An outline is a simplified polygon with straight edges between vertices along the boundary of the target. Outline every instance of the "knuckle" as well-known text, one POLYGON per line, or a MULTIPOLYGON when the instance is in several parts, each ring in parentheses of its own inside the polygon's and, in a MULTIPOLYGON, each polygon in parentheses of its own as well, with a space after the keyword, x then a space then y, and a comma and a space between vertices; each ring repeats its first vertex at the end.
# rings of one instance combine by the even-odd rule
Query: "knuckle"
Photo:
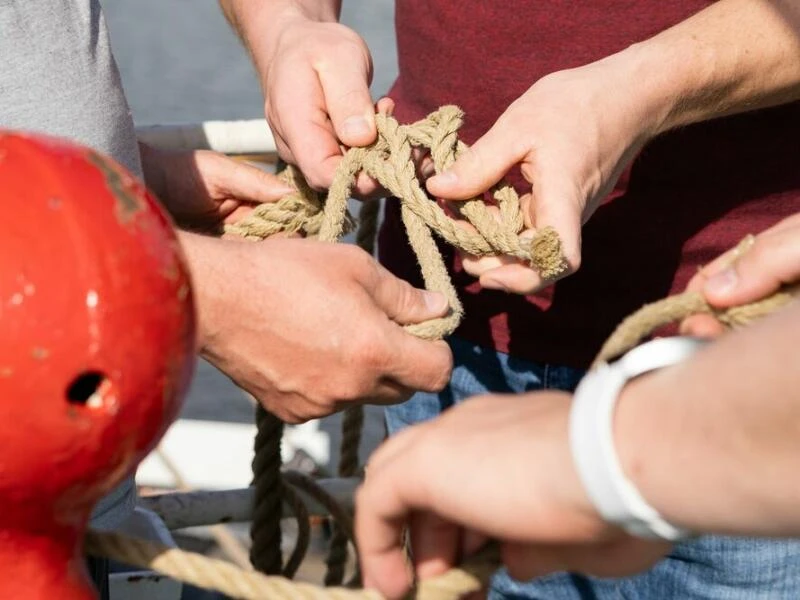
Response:
POLYGON ((319 170, 312 167, 311 168, 303 169, 304 176, 309 186, 316 191, 324 191, 329 187, 330 183, 329 179, 319 170))

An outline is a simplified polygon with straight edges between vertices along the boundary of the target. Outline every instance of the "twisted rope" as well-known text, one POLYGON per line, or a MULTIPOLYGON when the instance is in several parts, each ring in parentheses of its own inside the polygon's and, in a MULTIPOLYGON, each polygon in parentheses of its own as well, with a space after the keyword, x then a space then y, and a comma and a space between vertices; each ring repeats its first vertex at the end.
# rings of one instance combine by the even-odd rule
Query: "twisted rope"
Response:
MULTIPOLYGON (((530 244, 520 241, 518 234, 523 226, 518 197, 512 188, 502 184, 492 191, 501 219, 495 219, 480 198, 462 204, 458 212, 473 225, 475 232, 462 228, 428 197, 417 180, 410 149, 414 146, 429 148, 437 173, 448 167, 465 148, 456 135, 463 115, 456 107, 444 107, 427 118, 410 126, 402 126, 389 116, 377 114, 378 140, 368 148, 353 148, 345 154, 325 201, 290 168, 284 176, 296 186, 298 192, 274 204, 264 205, 226 231, 250 239, 259 239, 280 231, 300 232, 332 243, 352 226, 345 207, 356 175, 362 171, 376 179, 401 202, 401 215, 428 289, 443 292, 452 308, 446 317, 407 327, 411 333, 430 340, 450 334, 460 321, 463 310, 433 238, 432 231, 452 245, 474 255, 505 254, 529 262, 546 280, 560 275, 566 267, 557 233, 549 229, 539 230, 530 244)), ((263 598, 313 600, 379 599, 377 592, 330 587, 325 589, 240 569, 228 563, 115 534, 90 532, 87 537, 87 551, 153 570, 197 586, 214 589, 234 598, 254 600, 263 598)), ((764 301, 722 312, 708 306, 698 294, 688 293, 648 305, 624 321, 602 348, 597 360, 607 360, 628 350, 657 327, 699 312, 713 314, 726 324, 741 325, 784 306, 791 299, 795 289, 783 291, 764 301)), ((435 600, 454 599, 481 589, 499 565, 497 554, 491 548, 440 577, 422 580, 413 597, 435 600)), ((326 496, 310 478, 296 473, 283 473, 283 481, 313 494, 335 514, 340 530, 352 537, 352 518, 326 496)), ((342 468, 350 472, 352 454, 358 447, 357 437, 350 438, 345 431, 342 468)), ((374 226, 377 219, 377 204, 361 213, 374 226)), ((267 536, 273 546, 278 531, 267 536)), ((272 558, 268 568, 280 573, 272 558)), ((269 485, 279 487, 282 478, 278 477, 269 485)), ((352 417, 344 422, 357 423, 359 417, 352 417)), ((273 510, 280 515, 280 500, 273 510)), ((358 236, 365 244, 368 236, 358 236)))
MULTIPOLYGON (((226 232, 258 239, 264 231, 284 231, 284 222, 295 231, 303 230, 322 241, 335 242, 347 231, 350 223, 347 214, 347 204, 357 175, 362 172, 374 178, 401 203, 401 212, 411 245, 418 260, 427 289, 441 292, 448 300, 451 312, 445 317, 407 326, 410 333, 426 339, 440 339, 453 332, 460 322, 463 309, 433 237, 434 232, 448 243, 473 255, 503 254, 521 259, 536 268, 544 279, 552 279, 563 273, 567 266, 562 253, 560 239, 552 227, 539 230, 530 242, 519 239, 523 223, 518 196, 511 186, 502 183, 493 190, 493 197, 499 209, 499 219, 494 216, 482 199, 478 198, 460 204, 460 212, 475 229, 466 228, 448 215, 423 189, 417 177, 412 151, 414 147, 429 149, 437 173, 449 167, 467 147, 456 138, 463 121, 463 113, 456 106, 445 106, 412 125, 401 125, 390 115, 376 114, 377 140, 369 147, 348 149, 339 165, 325 200, 301 182, 284 207, 283 201, 261 207, 233 226, 226 226, 226 232), (285 216, 280 216, 280 222, 266 224, 270 214, 284 215, 299 202, 303 204, 303 211, 315 224, 307 230, 285 216)), ((303 179, 290 166, 290 178, 296 184, 303 179)))
MULTIPOLYGON (((708 304, 700 293, 689 291, 666 298, 646 305, 623 320, 604 344, 593 363, 593 367, 603 362, 607 362, 623 354, 634 347, 659 328, 682 320, 692 315, 707 314, 714 316, 718 321, 729 328, 745 326, 782 308, 795 298, 800 290, 800 284, 787 286, 770 296, 751 303, 723 309, 716 308, 708 304)), ((729 252, 723 256, 721 266, 730 266, 754 245, 755 237, 751 234, 746 236, 729 252)))
POLYGON ((283 431, 283 423, 275 416, 267 411, 259 404, 256 408, 256 418, 257 432, 255 440, 252 468, 254 473, 254 502, 251 532, 252 545, 250 555, 251 562, 256 569, 267 574, 281 574, 283 563, 281 549, 281 525, 283 488, 280 471, 281 463, 281 442, 283 431))
MULTIPOLYGON (((106 556, 115 560, 156 571, 180 581, 199 587, 218 591, 232 598, 244 600, 380 600, 382 596, 373 590, 354 590, 337 587, 322 588, 315 585, 291 581, 285 577, 267 576, 255 571, 245 571, 228 562, 215 559, 115 533, 92 531, 87 534, 85 545, 86 552, 95 556, 106 556)), ((500 564, 494 547, 476 555, 459 568, 453 569, 442 575, 421 581, 411 597, 421 600, 455 600, 469 593, 479 591, 500 564)))

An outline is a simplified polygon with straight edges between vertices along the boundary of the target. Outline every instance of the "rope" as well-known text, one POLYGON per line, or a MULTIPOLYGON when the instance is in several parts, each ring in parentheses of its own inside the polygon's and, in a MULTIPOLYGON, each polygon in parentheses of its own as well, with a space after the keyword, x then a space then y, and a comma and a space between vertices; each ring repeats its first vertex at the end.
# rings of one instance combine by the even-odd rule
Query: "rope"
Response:
MULTIPOLYGON (((786 286, 771 296, 748 304, 722 309, 716 308, 708 304, 700 293, 691 291, 669 297, 646 305, 622 321, 604 344, 593 363, 593 367, 616 358, 634 347, 660 327, 679 321, 696 314, 710 314, 723 324, 730 328, 744 326, 781 308, 790 302, 800 290, 800 284, 793 286, 786 286)), ((720 267, 729 267, 755 244, 755 236, 748 234, 732 249, 722 257, 720 267)))
MULTIPOLYGON (((252 600, 380 600, 381 596, 373 590, 354 590, 337 587, 322 588, 315 585, 291 581, 283 577, 267 576, 255 571, 245 571, 228 562, 215 559, 115 533, 92 531, 87 534, 85 546, 87 553, 96 556, 105 556, 121 562, 154 570, 173 578, 198 587, 215 590, 235 599, 252 600)), ((491 547, 472 558, 459 568, 453 569, 442 575, 421 581, 412 597, 422 600, 456 600, 466 594, 480 590, 499 565, 496 549, 491 547)))
MULTIPOLYGON (((464 312, 433 237, 434 232, 446 242, 474 255, 503 254, 524 260, 539 271, 543 279, 552 279, 566 270, 559 237, 552 228, 539 230, 531 242, 525 244, 517 237, 523 226, 518 196, 510 186, 501 183, 491 191, 500 212, 498 221, 479 197, 459 205, 457 212, 474 226, 474 232, 461 227, 427 196, 417 179, 412 147, 429 148, 437 173, 447 168, 467 147, 456 138, 462 119, 461 110, 448 105, 413 125, 401 126, 391 116, 376 114, 378 140, 369 147, 350 149, 343 157, 326 198, 311 189, 291 166, 281 175, 298 190, 276 203, 261 205, 238 224, 226 226, 226 231, 255 241, 281 231, 296 232, 333 243, 352 227, 346 205, 357 173, 363 172, 377 180, 401 202, 401 216, 428 289, 444 293, 451 307, 448 316, 407 327, 410 333, 426 339, 440 339, 455 330, 464 312)), ((380 598, 374 591, 315 586, 243 570, 231 564, 117 534, 90 532, 87 537, 88 552, 153 570, 197 586, 217 590, 233 598, 250 599, 350 600, 380 598)), ((342 547, 352 536, 352 517, 331 500, 311 479, 299 473, 277 472, 274 463, 280 464, 280 422, 273 417, 267 422, 262 415, 256 447, 256 496, 253 561, 269 572, 280 573, 280 532, 273 523, 280 518, 282 491, 290 485, 306 491, 328 507, 337 522, 334 546, 342 547), (277 538, 278 558, 273 557, 277 538), (342 543, 336 536, 340 533, 346 538, 342 543)), ((697 293, 687 293, 648 305, 624 321, 602 348, 597 360, 608 360, 631 348, 656 328, 695 313, 710 313, 731 326, 743 325, 786 304, 795 290, 787 290, 761 302, 721 312, 707 305, 697 293)), ((499 565, 496 549, 490 548, 442 576, 421 581, 413 597, 435 600, 458 598, 481 589, 499 565)), ((357 474, 358 430, 362 416, 353 408, 345 416, 340 473, 357 474)), ((360 217, 374 230, 357 235, 363 247, 372 254, 378 203, 364 203, 360 217)), ((329 580, 342 581, 343 559, 329 559, 329 580)), ((297 546, 284 572, 294 571, 298 553, 297 546)), ((295 514, 303 520, 301 508, 295 514)))
POLYGON ((772 313, 786 305, 796 297, 798 290, 797 286, 778 292, 767 298, 748 304, 734 307, 724 310, 717 309, 707 303, 699 292, 686 292, 646 305, 622 321, 602 347, 592 365, 595 366, 602 362, 607 362, 621 355, 634 347, 658 328, 681 320, 695 314, 710 314, 725 325, 732 328, 747 325, 756 320, 772 313))
POLYGON ((558 234, 551 228, 542 228, 529 243, 519 239, 523 223, 518 196, 511 186, 503 183, 493 188, 492 195, 499 209, 499 221, 480 197, 460 204, 459 212, 476 230, 470 231, 448 216, 442 208, 427 195, 417 178, 412 152, 413 147, 429 149, 437 172, 444 170, 468 147, 456 138, 464 117, 461 109, 446 105, 422 120, 410 125, 401 125, 390 115, 376 114, 378 138, 371 146, 348 149, 339 165, 325 200, 305 184, 297 171, 290 167, 286 176, 297 188, 297 192, 276 203, 262 206, 234 225, 226 227, 226 232, 252 239, 263 239, 265 232, 300 231, 326 242, 336 242, 351 227, 346 206, 357 175, 362 172, 376 179, 390 194, 399 199, 403 221, 421 269, 426 288, 444 293, 450 305, 450 312, 446 317, 408 326, 409 332, 426 339, 440 339, 453 332, 460 322, 463 310, 433 236, 434 232, 448 243, 473 255, 505 254, 526 261, 539 271, 543 279, 553 279, 567 269, 558 234), (305 226, 290 216, 297 206, 314 226, 305 226))
POLYGON ((252 467, 255 475, 254 482, 254 505, 251 532, 252 545, 250 553, 250 560, 256 569, 267 574, 280 574, 282 570, 281 535, 281 525, 283 488, 280 471, 281 463, 281 440, 283 432, 283 422, 267 411, 259 404, 256 408, 256 420, 257 430, 252 467))

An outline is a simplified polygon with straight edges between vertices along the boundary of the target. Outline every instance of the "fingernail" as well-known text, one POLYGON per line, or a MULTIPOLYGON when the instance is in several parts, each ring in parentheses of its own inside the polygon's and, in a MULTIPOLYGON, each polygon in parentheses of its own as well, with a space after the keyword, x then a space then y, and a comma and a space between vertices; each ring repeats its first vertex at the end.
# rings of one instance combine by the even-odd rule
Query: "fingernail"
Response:
POLYGON ((447 308, 447 300, 442 293, 424 290, 423 293, 423 300, 427 309, 433 313, 443 313, 447 308))
POLYGON ((730 267, 714 275, 707 280, 704 286, 704 291, 716 295, 725 295, 731 292, 738 285, 738 276, 735 269, 730 267))
POLYGON ((370 133, 370 127, 366 118, 362 116, 353 116, 346 119, 343 124, 343 133, 348 137, 360 137, 370 133))
POLYGON ((428 182, 434 182, 439 185, 446 187, 454 186, 457 182, 457 178, 456 174, 450 171, 446 171, 433 177, 428 182))

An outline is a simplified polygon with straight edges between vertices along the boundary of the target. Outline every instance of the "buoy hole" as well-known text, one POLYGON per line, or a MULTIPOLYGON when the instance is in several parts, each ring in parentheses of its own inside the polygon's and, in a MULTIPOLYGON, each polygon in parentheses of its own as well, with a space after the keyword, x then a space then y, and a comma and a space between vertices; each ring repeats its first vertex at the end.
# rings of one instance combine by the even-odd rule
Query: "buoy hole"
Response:
POLYGON ((90 371, 81 374, 74 379, 67 389, 67 399, 69 403, 79 405, 93 407, 102 405, 101 389, 106 380, 105 374, 94 371, 90 371))

